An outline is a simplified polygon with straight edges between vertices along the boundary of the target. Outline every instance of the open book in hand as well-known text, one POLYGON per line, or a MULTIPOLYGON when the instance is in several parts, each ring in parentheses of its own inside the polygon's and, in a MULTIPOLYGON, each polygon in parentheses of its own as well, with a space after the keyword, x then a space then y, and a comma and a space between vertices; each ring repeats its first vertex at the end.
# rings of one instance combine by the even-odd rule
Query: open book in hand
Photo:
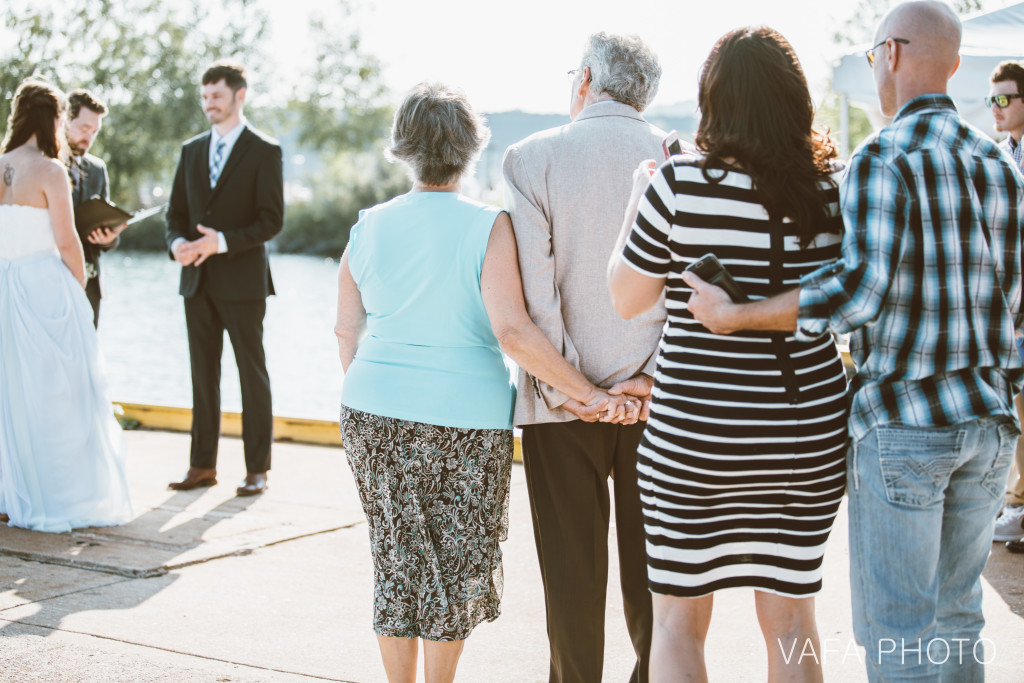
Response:
POLYGON ((166 208, 166 204, 138 211, 133 214, 123 210, 107 200, 97 196, 83 203, 75 208, 75 223, 79 232, 87 234, 99 228, 113 228, 125 223, 132 224, 162 211, 166 208))

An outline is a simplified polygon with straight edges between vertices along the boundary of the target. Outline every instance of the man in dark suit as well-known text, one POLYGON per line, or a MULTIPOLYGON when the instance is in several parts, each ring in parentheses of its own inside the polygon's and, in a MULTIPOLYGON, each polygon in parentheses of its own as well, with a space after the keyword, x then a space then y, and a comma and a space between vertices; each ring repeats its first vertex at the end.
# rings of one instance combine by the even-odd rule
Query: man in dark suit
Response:
POLYGON ((262 339, 267 296, 274 294, 266 243, 282 230, 284 209, 281 149, 277 142, 249 126, 242 115, 246 92, 245 68, 234 62, 218 61, 203 74, 201 94, 204 111, 214 129, 184 143, 171 192, 167 217, 167 242, 172 258, 182 265, 179 293, 184 297, 193 389, 193 415, 190 467, 183 481, 170 483, 171 489, 184 490, 216 484, 216 460, 220 429, 220 364, 225 329, 228 333, 239 370, 243 409, 243 439, 247 476, 236 492, 240 497, 264 492, 270 463, 273 421, 270 386, 262 339))
MULTIPOLYGON (((102 119, 108 111, 104 103, 87 90, 73 90, 68 99, 69 106, 66 135, 72 154, 69 170, 73 186, 73 204, 76 208, 84 202, 97 196, 109 201, 109 183, 106 165, 102 160, 87 153, 102 126, 102 119)), ((123 224, 115 228, 100 228, 88 231, 85 226, 77 226, 84 253, 88 278, 86 293, 94 312, 94 325, 98 326, 101 295, 99 261, 101 253, 116 248, 120 233, 127 225, 123 224)))

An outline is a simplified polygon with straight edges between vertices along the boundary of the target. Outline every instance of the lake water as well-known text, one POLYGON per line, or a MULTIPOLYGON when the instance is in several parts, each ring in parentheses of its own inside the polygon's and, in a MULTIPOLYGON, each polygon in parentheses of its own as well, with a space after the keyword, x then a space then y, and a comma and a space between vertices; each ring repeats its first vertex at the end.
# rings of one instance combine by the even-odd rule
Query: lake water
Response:
MULTIPOLYGON (((115 251, 102 256, 103 290, 99 336, 114 401, 163 405, 191 408, 191 380, 182 296, 177 295, 180 267, 163 253, 115 251)), ((263 334, 272 389, 274 415, 336 420, 341 398, 342 373, 333 330, 336 314, 338 260, 321 257, 271 254, 271 267, 277 295, 268 298, 263 334)), ((222 363, 221 402, 223 410, 235 412, 242 410, 237 370, 230 343, 226 335, 222 363)), ((515 377, 513 362, 505 359, 515 377)))
MULTIPOLYGON (((113 401, 192 407, 189 358, 182 297, 177 293, 180 267, 163 253, 116 251, 102 256, 103 293, 99 334, 113 401)), ((277 295, 269 298, 264 327, 264 340, 272 389, 274 414, 280 416, 337 419, 341 393, 342 373, 333 330, 336 313, 338 260, 319 257, 271 254, 271 267, 277 295)), ((221 401, 224 411, 241 411, 241 400, 238 376, 230 344, 226 335, 222 364, 221 401)))

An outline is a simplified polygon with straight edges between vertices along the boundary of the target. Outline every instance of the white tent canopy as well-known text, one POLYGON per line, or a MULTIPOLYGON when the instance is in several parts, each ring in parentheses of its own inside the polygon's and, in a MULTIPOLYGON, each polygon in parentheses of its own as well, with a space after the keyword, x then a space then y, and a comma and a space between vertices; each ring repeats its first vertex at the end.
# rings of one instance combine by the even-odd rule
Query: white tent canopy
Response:
MULTIPOLYGON (((949 84, 949 92, 962 116, 982 131, 993 134, 991 112, 984 106, 984 98, 988 93, 990 76, 997 64, 1008 59, 1021 59, 1024 53, 1024 2, 1019 2, 1004 8, 972 14, 963 18, 963 34, 960 53, 962 62, 949 84)), ((872 75, 863 53, 870 45, 864 45, 855 51, 843 56, 833 71, 833 88, 843 98, 841 130, 843 154, 849 154, 847 106, 853 104, 863 107, 875 123, 879 120, 877 98, 872 75)))

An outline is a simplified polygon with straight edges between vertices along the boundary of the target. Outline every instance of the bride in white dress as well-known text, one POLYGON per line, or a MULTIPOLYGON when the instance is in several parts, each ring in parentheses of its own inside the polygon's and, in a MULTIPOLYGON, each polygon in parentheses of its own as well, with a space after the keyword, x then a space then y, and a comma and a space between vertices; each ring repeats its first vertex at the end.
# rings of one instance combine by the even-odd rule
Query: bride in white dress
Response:
POLYGON ((100 360, 92 312, 83 290, 85 279, 82 247, 73 224, 72 201, 66 167, 59 161, 65 104, 63 93, 47 83, 28 78, 15 93, 5 139, 0 150, 0 512, 9 517, 10 525, 48 532, 62 532, 81 527, 116 525, 130 520, 132 513, 125 473, 121 431, 113 413, 100 360))

